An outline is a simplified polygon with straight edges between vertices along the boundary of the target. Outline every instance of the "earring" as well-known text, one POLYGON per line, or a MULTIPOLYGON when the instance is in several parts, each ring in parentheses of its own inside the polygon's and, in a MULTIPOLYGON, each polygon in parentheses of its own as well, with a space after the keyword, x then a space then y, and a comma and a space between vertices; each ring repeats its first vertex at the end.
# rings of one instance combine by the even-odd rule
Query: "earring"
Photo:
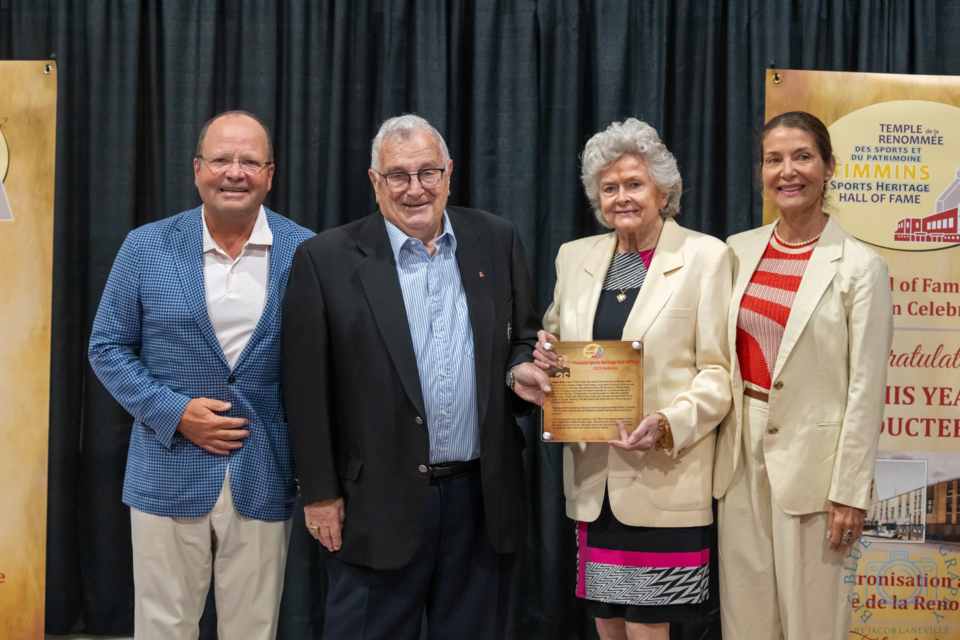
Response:
POLYGON ((763 189, 761 189, 761 194, 760 192, 761 198, 765 201, 769 200, 768 199, 765 195, 765 193, 763 189))

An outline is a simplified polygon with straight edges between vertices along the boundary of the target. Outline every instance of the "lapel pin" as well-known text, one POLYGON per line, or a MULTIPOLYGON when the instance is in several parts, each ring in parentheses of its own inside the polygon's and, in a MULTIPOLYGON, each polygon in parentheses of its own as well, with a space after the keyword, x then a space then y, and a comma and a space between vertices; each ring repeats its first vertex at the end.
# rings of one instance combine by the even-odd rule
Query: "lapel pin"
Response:
POLYGON ((479 277, 484 277, 484 274, 481 270, 479 273, 479 277))

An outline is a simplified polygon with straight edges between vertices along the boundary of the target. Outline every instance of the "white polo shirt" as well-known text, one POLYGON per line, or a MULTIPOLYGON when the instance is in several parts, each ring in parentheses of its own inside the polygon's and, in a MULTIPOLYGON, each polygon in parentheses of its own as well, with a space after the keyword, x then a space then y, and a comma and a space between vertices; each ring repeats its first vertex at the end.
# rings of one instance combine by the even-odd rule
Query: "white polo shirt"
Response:
POLYGON ((249 238, 235 261, 216 244, 209 231, 203 210, 203 266, 207 311, 214 330, 230 368, 234 367, 255 329, 264 309, 268 293, 270 249, 273 241, 273 234, 269 227, 264 208, 261 206, 256 222, 249 238))

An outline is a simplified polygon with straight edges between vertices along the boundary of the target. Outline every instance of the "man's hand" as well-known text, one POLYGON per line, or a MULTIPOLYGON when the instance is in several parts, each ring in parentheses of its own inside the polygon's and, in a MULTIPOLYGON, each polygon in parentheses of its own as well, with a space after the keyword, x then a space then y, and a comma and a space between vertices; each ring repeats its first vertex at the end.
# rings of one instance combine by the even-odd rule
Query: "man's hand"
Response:
POLYGON ((846 551, 846 547, 855 544, 861 537, 865 521, 865 512, 860 509, 831 501, 830 505, 828 525, 826 536, 830 541, 831 550, 841 550, 846 551), (849 530, 850 536, 846 535, 849 530))
POLYGON ((609 445, 629 451, 647 451, 651 449, 657 441, 661 435, 659 427, 659 414, 654 413, 645 417, 635 431, 631 434, 628 433, 623 422, 618 420, 617 422, 621 438, 620 440, 613 440, 609 441, 609 445))
POLYGON ((340 550, 342 542, 341 532, 343 523, 345 519, 344 498, 334 498, 311 503, 304 506, 305 519, 307 527, 313 537, 319 540, 330 552, 340 550))
POLYGON ((249 424, 246 418, 232 418, 218 415, 214 412, 223 412, 230 409, 232 403, 206 398, 196 398, 189 402, 176 429, 198 446, 211 453, 225 455, 242 446, 241 440, 249 436, 249 431, 241 428, 249 424))
POLYGON ((513 391, 523 400, 542 406, 545 401, 545 395, 551 391, 549 380, 545 372, 530 362, 519 364, 514 371, 514 384, 513 391))

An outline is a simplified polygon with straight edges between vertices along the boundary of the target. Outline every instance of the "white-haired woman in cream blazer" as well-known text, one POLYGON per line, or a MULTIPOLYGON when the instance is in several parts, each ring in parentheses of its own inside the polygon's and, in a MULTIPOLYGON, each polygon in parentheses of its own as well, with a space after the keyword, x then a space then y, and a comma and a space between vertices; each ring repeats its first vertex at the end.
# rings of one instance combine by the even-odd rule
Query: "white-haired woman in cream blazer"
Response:
POLYGON ((886 266, 878 254, 846 233, 823 209, 824 194, 835 166, 828 129, 815 117, 803 112, 791 112, 772 119, 760 134, 762 193, 780 212, 779 222, 729 238, 728 243, 735 253, 733 298, 730 310, 729 339, 734 346, 732 377, 734 407, 720 428, 713 491, 719 500, 719 533, 722 624, 724 637, 739 640, 839 640, 848 638, 851 606, 847 599, 851 585, 844 581, 844 557, 860 537, 869 500, 885 399, 886 361, 892 338, 892 302, 886 266))
POLYGON ((678 212, 682 185, 676 162, 651 126, 634 119, 614 123, 593 137, 584 149, 582 180, 598 220, 613 232, 563 244, 556 259, 557 281, 553 302, 546 314, 536 357, 541 367, 547 369, 556 357, 542 348, 544 341, 643 340, 644 408, 650 414, 638 425, 621 426, 621 439, 608 443, 564 444, 563 475, 567 515, 578 522, 579 554, 578 595, 587 599, 602 639, 668 639, 669 623, 696 620, 704 615, 708 584, 709 543, 707 530, 712 521, 711 484, 716 429, 731 404, 727 320, 731 286, 731 252, 720 240, 679 227, 672 217, 678 212))

